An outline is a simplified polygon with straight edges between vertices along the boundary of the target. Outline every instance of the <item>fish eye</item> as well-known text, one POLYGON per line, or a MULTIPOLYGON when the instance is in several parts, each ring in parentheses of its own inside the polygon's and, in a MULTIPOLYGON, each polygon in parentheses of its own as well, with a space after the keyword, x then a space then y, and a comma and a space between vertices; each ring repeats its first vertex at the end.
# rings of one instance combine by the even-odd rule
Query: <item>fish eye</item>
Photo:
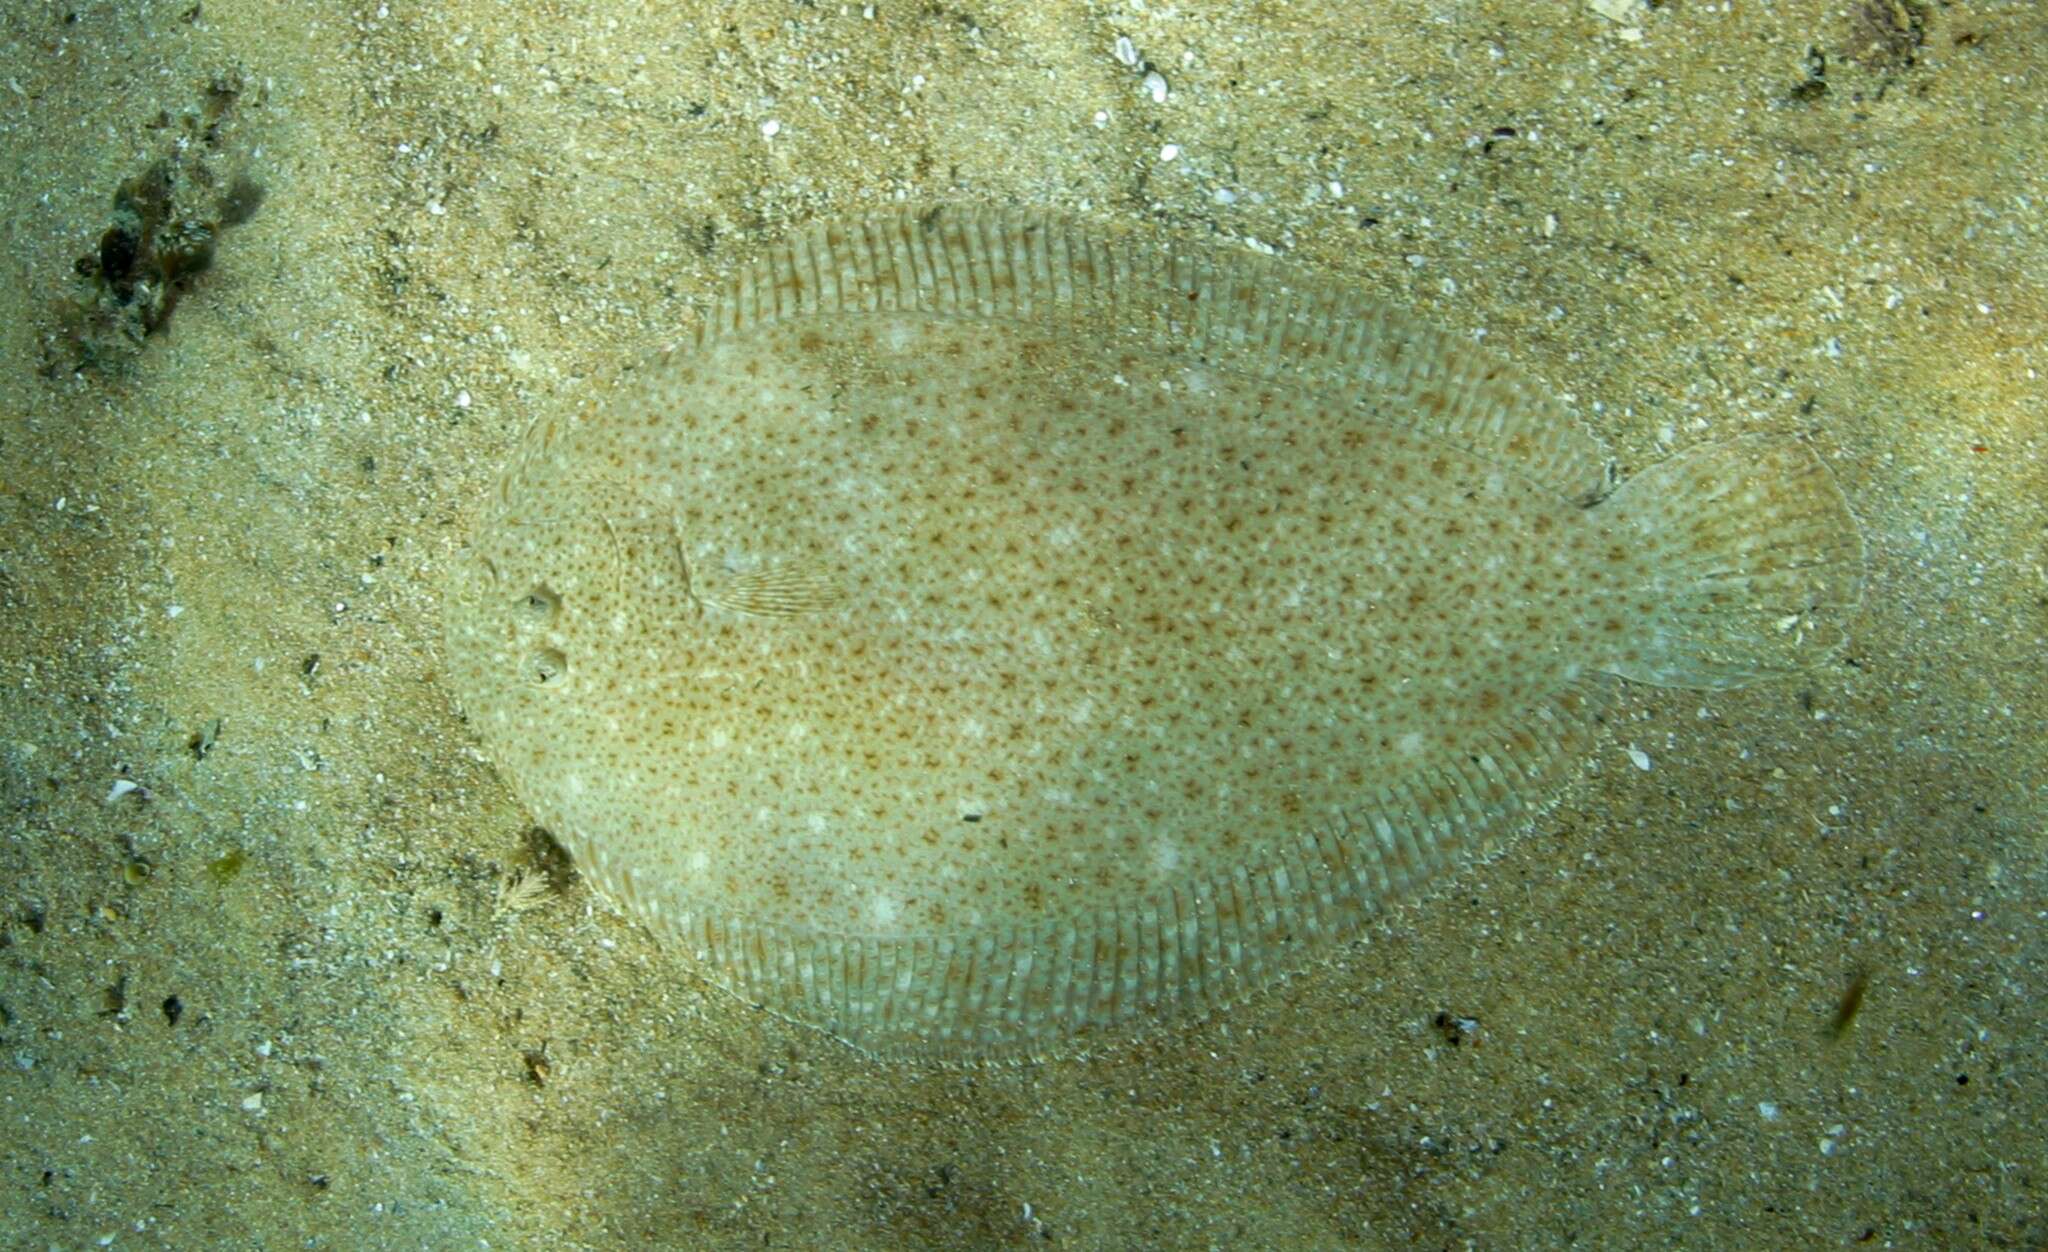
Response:
POLYGON ((527 680, 533 685, 545 688, 561 688, 565 683, 569 666, 567 655, 560 649, 552 647, 541 647, 529 654, 524 665, 524 670, 527 680))
POLYGON ((545 623, 554 621, 559 614, 561 606, 560 597, 544 583, 537 583, 518 601, 517 608, 526 616, 545 623))

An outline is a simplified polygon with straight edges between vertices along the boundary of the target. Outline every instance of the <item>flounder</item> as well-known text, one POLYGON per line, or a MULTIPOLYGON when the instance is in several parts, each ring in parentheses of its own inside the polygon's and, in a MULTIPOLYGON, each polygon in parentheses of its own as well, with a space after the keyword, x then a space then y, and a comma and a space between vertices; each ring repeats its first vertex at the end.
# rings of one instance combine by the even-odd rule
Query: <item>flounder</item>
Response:
POLYGON ((498 484, 446 588, 447 671, 460 702, 505 778, 593 880, 723 988, 877 1054, 962 1058, 1067 1052, 1230 1003, 1334 945, 1449 866, 1529 824, 1585 741, 1612 680, 1720 688, 1803 667, 1831 646, 1860 593, 1861 539, 1831 475, 1797 440, 1752 437, 1691 449, 1613 488, 1606 454, 1544 390, 1477 348, 1375 303, 1344 282, 1250 253, 1111 233, 1043 214, 948 207, 800 230, 737 274, 683 347, 628 375, 595 404, 537 421, 498 484))

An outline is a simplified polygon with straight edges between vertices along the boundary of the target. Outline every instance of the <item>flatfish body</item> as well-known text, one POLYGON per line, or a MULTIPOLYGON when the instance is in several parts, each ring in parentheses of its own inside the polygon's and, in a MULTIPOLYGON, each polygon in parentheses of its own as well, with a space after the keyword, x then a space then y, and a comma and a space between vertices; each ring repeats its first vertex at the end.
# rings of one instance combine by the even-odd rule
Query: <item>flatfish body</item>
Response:
POLYGON ((1797 441, 1753 438, 1693 449, 1609 491, 1606 454, 1539 389, 1481 351, 1373 303, 1343 283, 1251 254, 1114 234, 1030 213, 948 208, 809 228, 771 248, 731 282, 689 345, 634 372, 585 410, 536 422, 489 502, 447 588, 448 669, 457 695, 498 767, 589 876, 722 987, 876 1053, 956 1058, 1068 1052, 1231 1003, 1331 946, 1448 866, 1524 826, 1556 788, 1614 679, 1716 688, 1798 668, 1829 648, 1858 595, 1861 553, 1855 525, 1824 467, 1797 441))

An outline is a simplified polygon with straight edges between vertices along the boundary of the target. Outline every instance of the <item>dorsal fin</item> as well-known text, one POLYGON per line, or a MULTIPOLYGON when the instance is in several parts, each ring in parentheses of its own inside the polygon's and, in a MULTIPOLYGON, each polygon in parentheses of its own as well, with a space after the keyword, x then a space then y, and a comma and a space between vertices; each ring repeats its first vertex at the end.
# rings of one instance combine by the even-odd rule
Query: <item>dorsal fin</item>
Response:
POLYGON ((697 337, 702 343, 766 322, 825 314, 919 310, 938 315, 1075 325, 1091 336, 1123 336, 1150 352, 1190 358, 1240 375, 1288 380, 1356 405, 1376 421, 1410 428, 1475 454, 1573 499, 1595 496, 1604 484, 1606 453, 1545 390, 1481 349, 1373 300, 1350 285, 1310 275, 1284 261, 1193 243, 1118 234, 1048 215, 970 206, 941 206, 928 211, 814 225, 774 245, 728 282, 697 337))

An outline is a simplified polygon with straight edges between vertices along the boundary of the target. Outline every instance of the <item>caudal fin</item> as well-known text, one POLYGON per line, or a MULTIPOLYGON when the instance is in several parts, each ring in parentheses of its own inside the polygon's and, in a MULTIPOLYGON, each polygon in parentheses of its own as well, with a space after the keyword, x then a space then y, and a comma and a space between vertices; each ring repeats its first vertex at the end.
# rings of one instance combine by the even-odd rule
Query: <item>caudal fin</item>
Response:
POLYGON ((1723 688, 1808 667, 1842 641, 1846 620, 1861 600, 1863 547, 1859 529, 1829 471, 1805 445, 1787 437, 1749 437, 1691 449, 1630 479, 1602 504, 1650 569, 1653 610, 1631 643, 1631 660, 1605 667, 1627 679, 1666 686, 1723 688))

